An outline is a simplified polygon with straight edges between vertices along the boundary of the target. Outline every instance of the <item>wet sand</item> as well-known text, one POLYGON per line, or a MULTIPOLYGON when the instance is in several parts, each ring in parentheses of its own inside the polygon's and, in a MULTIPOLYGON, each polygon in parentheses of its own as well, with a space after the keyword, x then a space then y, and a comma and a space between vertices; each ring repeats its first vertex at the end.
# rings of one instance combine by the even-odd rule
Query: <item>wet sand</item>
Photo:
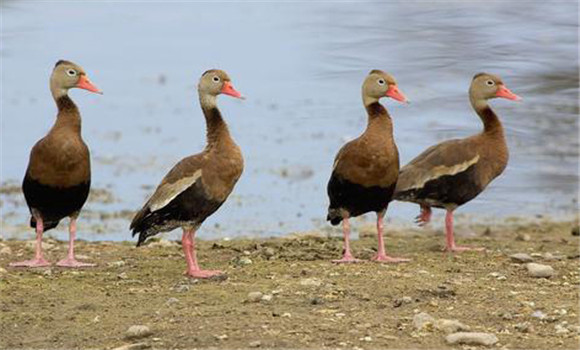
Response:
MULTIPOLYGON (((457 320, 474 331, 495 334, 499 340, 493 348, 566 349, 579 348, 578 289, 580 282, 578 251, 579 237, 572 234, 578 220, 561 222, 540 220, 535 222, 505 222, 492 226, 476 225, 458 228, 460 232, 473 232, 458 239, 460 243, 487 247, 485 254, 472 252, 453 255, 442 253, 443 232, 431 228, 389 231, 386 248, 392 255, 409 257, 413 262, 396 265, 383 265, 371 262, 338 266, 328 262, 341 254, 341 239, 318 231, 284 238, 199 241, 199 256, 203 267, 223 270, 228 278, 213 280, 191 280, 183 276, 184 264, 182 250, 177 242, 162 240, 137 249, 132 242, 79 242, 77 251, 81 258, 98 263, 98 267, 84 270, 70 270, 54 267, 29 270, 8 268, 8 262, 31 256, 33 247, 29 242, 6 240, 0 243, 0 348, 115 348, 130 344, 134 348, 172 349, 195 348, 396 348, 461 348, 446 344, 444 330, 440 330, 438 319, 457 320), (516 253, 526 253, 537 263, 551 266, 555 272, 551 278, 531 278, 524 264, 515 262, 509 256, 516 253), (146 325, 152 334, 127 339, 126 330, 133 325, 146 325), (419 330, 412 321, 423 311, 435 318, 419 330)), ((353 242, 354 254, 367 260, 374 254, 376 241, 373 226, 369 224, 360 228, 360 239, 353 242)), ((47 257, 54 262, 66 254, 66 243, 49 239, 46 248, 47 257)))

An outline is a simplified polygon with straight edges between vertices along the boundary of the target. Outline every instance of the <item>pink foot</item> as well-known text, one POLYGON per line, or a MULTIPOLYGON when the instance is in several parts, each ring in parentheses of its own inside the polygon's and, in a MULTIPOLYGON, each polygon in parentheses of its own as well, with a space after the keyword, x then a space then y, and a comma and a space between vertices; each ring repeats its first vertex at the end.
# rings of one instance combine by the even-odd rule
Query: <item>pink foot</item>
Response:
POLYGON ((485 251, 485 248, 479 247, 458 246, 451 246, 453 247, 448 247, 444 248, 444 251, 449 252, 455 252, 474 251, 485 251))
POLYGON ((377 254, 370 260, 382 263, 397 263, 408 262, 412 260, 405 258, 401 258, 391 257, 387 255, 381 255, 377 254))
POLYGON ((72 259, 68 258, 65 258, 67 259, 60 260, 56 265, 60 267, 76 268, 91 267, 95 267, 96 265, 97 264, 80 262, 73 258, 72 259))
POLYGON ((10 263, 9 266, 14 267, 44 267, 49 266, 52 264, 43 258, 39 258, 41 259, 36 259, 18 262, 10 263))
POLYGON ((354 258, 352 255, 345 255, 340 259, 336 260, 332 260, 332 262, 337 264, 350 263, 358 263, 363 262, 362 260, 354 258))
POLYGON ((222 271, 216 270, 187 270, 184 274, 192 278, 197 278, 201 279, 214 277, 216 276, 220 276, 224 274, 222 271))

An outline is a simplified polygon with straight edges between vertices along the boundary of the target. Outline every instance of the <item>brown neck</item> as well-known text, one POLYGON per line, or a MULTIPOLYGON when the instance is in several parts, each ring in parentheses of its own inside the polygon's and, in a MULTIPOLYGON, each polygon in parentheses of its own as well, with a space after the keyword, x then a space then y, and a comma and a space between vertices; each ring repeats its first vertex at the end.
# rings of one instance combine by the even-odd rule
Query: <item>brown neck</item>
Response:
POLYGON ((68 95, 65 94, 55 98, 56 103, 58 108, 58 112, 57 119, 55 123, 55 127, 63 127, 72 128, 75 132, 80 133, 81 129, 81 122, 80 113, 76 105, 68 95))
POLYGON ((392 121, 390 116, 385 108, 377 101, 374 101, 364 105, 368 115, 368 119, 367 130, 373 128, 377 128, 386 129, 384 130, 392 134, 392 121))
POLYGON ((231 140, 231 139, 227 125, 223 119, 221 114, 217 106, 217 98, 214 96, 205 95, 200 97, 200 102, 206 120, 207 130, 206 128, 207 138, 207 148, 211 148, 224 142, 231 140))
POLYGON ((474 101, 472 99, 471 103, 476 112, 479 116, 483 123, 484 127, 483 133, 488 135, 492 135, 503 136, 504 134, 502 125, 498 117, 488 104, 486 100, 482 100, 474 101))

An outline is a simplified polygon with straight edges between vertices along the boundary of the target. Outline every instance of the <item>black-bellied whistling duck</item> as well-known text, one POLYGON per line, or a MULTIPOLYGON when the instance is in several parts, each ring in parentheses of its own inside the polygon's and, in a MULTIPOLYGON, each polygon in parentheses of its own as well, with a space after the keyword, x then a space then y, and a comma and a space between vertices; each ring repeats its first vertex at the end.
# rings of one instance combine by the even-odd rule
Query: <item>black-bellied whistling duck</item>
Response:
POLYGON ((377 212, 378 251, 373 260, 381 262, 401 262, 409 260, 386 256, 383 239, 383 219, 395 188, 399 172, 399 157, 397 148, 393 139, 393 128, 392 121, 386 109, 379 103, 379 99, 386 96, 401 102, 407 102, 406 97, 399 91, 396 81, 391 75, 379 70, 372 70, 366 78, 362 86, 362 99, 368 115, 368 121, 367 128, 360 137, 349 142, 342 147, 335 158, 333 170, 327 189, 330 201, 327 218, 333 226, 343 222, 344 247, 342 259, 333 261, 337 263, 359 262, 351 255, 350 244, 350 229, 349 218, 358 216, 368 212, 377 212))
POLYGON ((29 162, 23 183, 23 192, 31 214, 30 225, 36 229, 36 251, 34 259, 9 264, 14 267, 38 267, 51 265, 43 256, 42 243, 43 233, 57 226, 61 219, 70 216, 69 231, 70 238, 67 258, 57 262, 58 267, 86 267, 95 265, 76 261, 74 254, 74 244, 76 233, 76 220, 89 194, 91 177, 89 149, 81 137, 81 118, 78 108, 68 95, 69 88, 79 88, 97 93, 101 93, 90 81, 82 68, 71 62, 60 60, 55 64, 50 81, 50 89, 58 108, 57 119, 47 135, 37 142, 31 150, 29 162))
POLYGON ((488 100, 497 97, 520 101, 520 97, 510 91, 499 77, 491 74, 479 73, 474 76, 469 91, 471 105, 482 120, 484 127, 483 132, 464 139, 449 140, 431 147, 422 153, 401 169, 395 193, 395 200, 413 202, 421 205, 421 214, 416 218, 419 224, 424 225, 431 220, 431 207, 446 208, 446 251, 484 250, 480 248, 461 247, 455 244, 453 229, 453 213, 456 208, 471 200, 483 191, 490 182, 504 171, 508 161, 508 150, 502 124, 495 113, 488 104, 488 100))
POLYGON ((134 218, 130 227, 134 235, 139 234, 137 246, 141 245, 147 238, 160 232, 183 228, 182 245, 187 265, 186 275, 196 278, 207 278, 221 274, 221 271, 202 270, 198 265, 195 247, 195 233, 205 219, 215 212, 225 202, 243 172, 243 158, 240 149, 231 137, 227 126, 217 106, 217 96, 221 94, 242 98, 240 93, 233 88, 229 76, 222 70, 208 70, 202 76, 197 87, 201 105, 207 123, 207 145, 201 153, 185 158, 176 164, 164 178, 152 196, 134 218))

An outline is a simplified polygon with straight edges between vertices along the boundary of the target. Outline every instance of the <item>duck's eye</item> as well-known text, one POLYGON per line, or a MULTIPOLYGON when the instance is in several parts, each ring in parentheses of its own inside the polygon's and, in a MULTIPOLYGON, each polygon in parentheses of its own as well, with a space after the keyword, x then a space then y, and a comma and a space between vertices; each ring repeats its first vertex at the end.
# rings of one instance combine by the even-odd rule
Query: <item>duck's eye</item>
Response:
POLYGON ((386 82, 384 81, 386 80, 380 79, 376 82, 380 85, 385 85, 386 82))
POLYGON ((492 86, 496 84, 491 80, 487 80, 489 81, 486 81, 486 83, 488 86, 492 86))
POLYGON ((76 76, 77 74, 77 73, 74 69, 70 69, 66 71, 67 75, 72 76, 76 76))
POLYGON ((220 79, 218 76, 214 76, 213 79, 213 81, 217 83, 218 81, 219 83, 220 79))

